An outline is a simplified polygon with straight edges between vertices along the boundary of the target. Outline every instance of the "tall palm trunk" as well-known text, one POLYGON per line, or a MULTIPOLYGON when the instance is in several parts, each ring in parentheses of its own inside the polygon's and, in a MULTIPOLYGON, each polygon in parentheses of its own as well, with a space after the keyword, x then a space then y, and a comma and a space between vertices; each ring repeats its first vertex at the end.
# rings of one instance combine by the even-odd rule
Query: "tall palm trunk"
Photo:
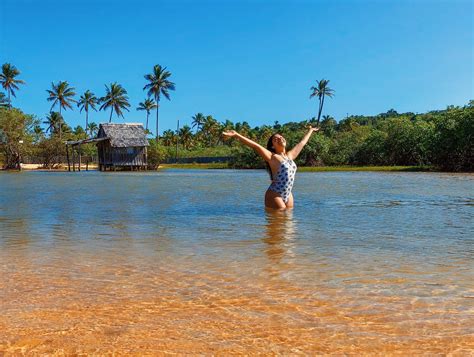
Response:
POLYGON ((317 122, 317 126, 318 126, 320 122, 320 118, 322 111, 324 103, 324 96, 325 98, 324 93, 321 98, 320 96, 320 103, 318 115, 317 122))
POLYGON ((158 94, 155 99, 157 104, 156 113, 156 139, 158 142, 159 136, 159 102, 160 98, 158 94))
POLYGON ((85 129, 86 135, 87 137, 88 125, 88 109, 86 109, 86 124, 85 129))
POLYGON ((11 89, 8 89, 8 104, 10 110, 12 108, 11 97, 11 89))
POLYGON ((150 113, 147 109, 146 127, 146 131, 148 131, 149 116, 149 112, 150 113))
POLYGON ((111 123, 112 116, 113 112, 113 106, 111 106, 111 111, 109 119, 109 123, 111 123))
POLYGON ((61 141, 62 135, 62 117, 61 110, 62 108, 60 103, 60 110, 59 114, 60 112, 59 127, 59 137, 61 141))

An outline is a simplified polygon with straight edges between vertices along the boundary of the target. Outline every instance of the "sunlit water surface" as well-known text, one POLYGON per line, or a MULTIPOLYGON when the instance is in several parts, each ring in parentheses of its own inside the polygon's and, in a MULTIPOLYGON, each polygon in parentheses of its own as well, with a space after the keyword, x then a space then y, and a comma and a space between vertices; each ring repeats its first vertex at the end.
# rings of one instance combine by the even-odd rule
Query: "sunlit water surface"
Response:
POLYGON ((264 171, 189 171, 171 170, 156 173, 52 173, 44 172, 0 173, 0 352, 43 354, 105 354, 208 353, 320 354, 329 353, 417 353, 467 355, 474 351, 474 176, 427 173, 298 173, 294 190, 295 207, 292 212, 268 213, 263 206, 263 195, 269 180, 264 171))

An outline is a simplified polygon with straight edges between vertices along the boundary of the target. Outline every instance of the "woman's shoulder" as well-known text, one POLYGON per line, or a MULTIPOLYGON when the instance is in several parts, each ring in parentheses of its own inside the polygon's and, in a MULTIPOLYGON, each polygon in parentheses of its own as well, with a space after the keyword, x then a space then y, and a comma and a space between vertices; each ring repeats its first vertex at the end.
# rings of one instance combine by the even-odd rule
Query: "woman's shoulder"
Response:
POLYGON ((285 157, 280 154, 274 153, 272 153, 272 155, 271 160, 280 162, 280 163, 284 161, 285 161, 285 157))

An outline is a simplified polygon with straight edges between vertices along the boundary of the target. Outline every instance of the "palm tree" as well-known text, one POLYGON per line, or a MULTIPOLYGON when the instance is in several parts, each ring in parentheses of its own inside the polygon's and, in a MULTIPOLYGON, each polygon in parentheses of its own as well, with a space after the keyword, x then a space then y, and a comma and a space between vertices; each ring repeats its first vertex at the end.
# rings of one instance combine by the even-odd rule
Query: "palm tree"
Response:
POLYGON ((272 126, 266 125, 262 125, 261 127, 257 128, 257 139, 261 141, 263 141, 268 140, 268 139, 274 132, 274 130, 272 126))
POLYGON ((146 127, 145 129, 147 133, 148 131, 148 129, 149 115, 151 111, 152 110, 157 108, 158 106, 154 100, 149 98, 148 98, 143 101, 144 102, 139 103, 139 105, 137 108, 137 110, 141 111, 145 110, 147 114, 146 119, 146 127))
POLYGON ((40 143, 44 138, 44 130, 43 130, 38 121, 33 127, 33 142, 36 144, 40 143))
POLYGON ((203 124, 203 128, 202 129, 206 136, 208 140, 208 144, 211 145, 213 137, 217 136, 220 126, 216 119, 215 119, 211 116, 206 116, 203 124))
POLYGON ((109 122, 110 123, 112 119, 112 115, 114 111, 119 116, 123 116, 122 110, 130 111, 128 109, 130 106, 128 99, 127 92, 120 84, 115 83, 110 83, 110 89, 106 84, 106 95, 99 100, 100 103, 103 103, 100 108, 100 110, 104 110, 110 107, 111 109, 110 115, 109 122))
POLYGON ((312 92, 310 96, 310 100, 313 97, 318 97, 319 99, 319 107, 317 121, 317 125, 319 125, 321 115, 324 103, 324 100, 326 96, 331 97, 333 97, 334 93, 334 90, 328 87, 329 80, 322 79, 322 80, 316 82, 317 85, 310 88, 312 92))
POLYGON ((247 121, 241 122, 243 123, 237 122, 235 125, 235 130, 245 136, 251 136, 251 128, 247 121))
POLYGON ((98 127, 96 123, 94 122, 90 122, 92 123, 89 123, 86 129, 87 130, 89 131, 91 137, 96 135, 98 131, 98 127))
MULTIPOLYGON (((227 131, 234 130, 235 127, 233 122, 231 120, 227 119, 226 120, 226 121, 221 123, 220 126, 219 134, 219 138, 221 138, 224 131, 227 131)), ((235 143, 235 141, 227 140, 228 141, 224 142, 225 144, 230 146, 233 143, 235 143)))
POLYGON ((181 141, 185 149, 189 149, 190 146, 192 141, 192 133, 191 129, 188 125, 184 125, 179 131, 179 136, 181 139, 181 141))
POLYGON ((50 111, 52 111, 56 104, 59 104, 59 112, 60 114, 63 107, 66 111, 67 108, 72 109, 71 103, 76 103, 77 101, 73 99, 76 94, 73 87, 69 87, 68 81, 59 81, 57 84, 51 83, 52 89, 47 91, 50 96, 46 99, 53 102, 50 111))
POLYGON ((195 128, 196 126, 196 132, 198 132, 202 127, 205 121, 205 118, 203 114, 201 113, 196 113, 192 118, 192 128, 195 128))
POLYGON ((78 125, 73 129, 73 133, 75 136, 81 138, 79 139, 87 138, 87 133, 82 126, 78 125))
POLYGON ((171 130, 168 129, 163 132, 163 142, 165 146, 171 146, 174 142, 176 138, 176 137, 175 133, 171 130))
POLYGON ((4 93, 0 92, 0 108, 8 108, 10 104, 8 99, 5 95, 4 93))
POLYGON ((8 104, 11 109, 11 96, 16 97, 15 90, 19 90, 18 84, 25 84, 24 80, 15 79, 15 77, 19 75, 20 71, 13 65, 9 63, 2 64, 2 73, 0 73, 0 82, 3 88, 7 91, 8 95, 8 104))
POLYGON ((87 90, 86 90, 83 95, 81 95, 77 105, 80 109, 80 113, 81 113, 83 109, 86 113, 86 121, 85 125, 86 133, 87 135, 88 126, 89 128, 88 117, 89 110, 90 108, 97 112, 96 106, 98 103, 98 98, 91 91, 87 90))
POLYGON ((166 98, 170 100, 169 90, 175 90, 175 84, 168 79, 172 74, 166 70, 166 67, 162 67, 159 65, 155 65, 152 73, 144 76, 144 77, 149 83, 144 86, 143 90, 148 90, 148 95, 149 97, 153 96, 157 104, 156 117, 156 138, 159 139, 159 120, 158 122, 159 114, 159 105, 161 93, 166 98))
POLYGON ((48 126, 46 130, 46 132, 51 132, 51 135, 58 134, 61 140, 61 132, 62 132, 61 128, 63 125, 64 121, 62 115, 58 112, 50 112, 50 114, 46 117, 46 121, 42 122, 48 126))
MULTIPOLYGON (((47 91, 50 96, 46 99, 53 102, 50 111, 52 111, 56 104, 59 104, 59 114, 61 114, 61 110, 63 107, 66 111, 67 108, 73 109, 71 103, 77 103, 73 98, 76 94, 73 87, 69 87, 68 81, 59 81, 57 84, 52 83, 52 89, 47 91)), ((59 127, 59 135, 61 139, 62 126, 61 124, 59 127)))
POLYGON ((337 124, 337 122, 332 116, 328 115, 323 115, 322 118, 321 123, 320 123, 322 131, 324 132, 326 136, 332 137, 332 136, 335 132, 337 124))

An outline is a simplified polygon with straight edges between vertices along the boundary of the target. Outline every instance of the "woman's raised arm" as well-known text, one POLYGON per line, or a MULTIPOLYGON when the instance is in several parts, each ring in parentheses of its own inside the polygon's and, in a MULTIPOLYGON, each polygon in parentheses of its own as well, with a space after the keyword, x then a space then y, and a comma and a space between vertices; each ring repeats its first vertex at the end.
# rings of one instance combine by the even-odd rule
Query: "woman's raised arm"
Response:
POLYGON ((293 148, 287 152, 288 157, 293 160, 295 160, 298 156, 303 148, 306 144, 311 136, 313 132, 316 132, 320 130, 320 128, 314 127, 309 127, 308 131, 300 142, 293 148))
POLYGON ((235 138, 243 144, 255 150, 264 160, 268 162, 271 160, 272 154, 271 152, 259 144, 249 139, 233 130, 228 130, 230 131, 225 131, 221 134, 226 138, 235 138))

